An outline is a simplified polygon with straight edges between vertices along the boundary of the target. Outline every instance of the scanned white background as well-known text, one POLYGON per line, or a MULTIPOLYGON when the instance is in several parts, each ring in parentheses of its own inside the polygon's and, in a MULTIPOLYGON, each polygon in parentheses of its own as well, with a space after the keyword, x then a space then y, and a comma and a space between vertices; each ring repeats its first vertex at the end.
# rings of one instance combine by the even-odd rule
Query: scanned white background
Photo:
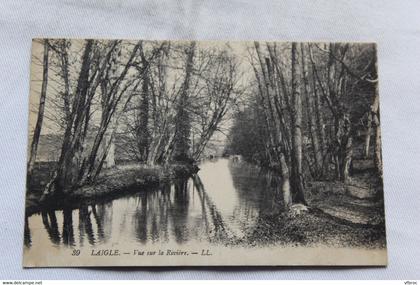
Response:
POLYGON ((420 1, 391 1, 381 0, 335 1, 331 0, 295 1, 228 0, 208 1, 191 0, 187 1, 85 0, 72 1, 68 0, 1 0, 0 5, 0 217, 0 279, 115 279, 178 279, 182 278, 267 279, 420 279, 420 229, 419 225, 420 167, 420 1), (384 176, 389 266, 385 268, 241 268, 123 269, 22 269, 22 256, 27 135, 30 55, 31 41, 32 37, 76 37, 154 39, 243 40, 354 41, 375 41, 379 44, 380 102, 383 136, 384 176))

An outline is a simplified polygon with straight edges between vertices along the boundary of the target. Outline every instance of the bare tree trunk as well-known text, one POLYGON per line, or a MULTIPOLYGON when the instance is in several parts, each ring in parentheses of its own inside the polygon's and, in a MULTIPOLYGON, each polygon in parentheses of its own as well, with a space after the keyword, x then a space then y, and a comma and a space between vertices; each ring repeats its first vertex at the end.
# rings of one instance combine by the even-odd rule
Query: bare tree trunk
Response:
POLYGON ((147 74, 145 74, 143 81, 141 96, 142 96, 139 111, 140 112, 139 116, 139 120, 137 128, 137 134, 138 146, 140 154, 141 159, 142 163, 147 162, 147 158, 149 154, 150 142, 149 119, 149 79, 147 74))
POLYGON ((296 72, 297 56, 296 43, 293 41, 291 54, 292 58, 292 85, 293 113, 292 115, 293 127, 292 152, 293 150, 292 161, 292 182, 294 194, 294 202, 306 204, 304 196, 304 186, 302 168, 302 100, 301 95, 298 90, 297 85, 297 76, 296 72))
POLYGON ((191 127, 190 116, 188 110, 187 111, 190 85, 192 75, 194 60, 195 48, 196 44, 194 40, 188 49, 187 55, 187 59, 185 73, 185 77, 179 101, 177 107, 176 123, 175 130, 176 134, 174 143, 173 158, 176 161, 188 161, 190 158, 190 137, 191 127))
POLYGON ((316 168, 315 172, 317 178, 322 174, 322 153, 320 148, 318 135, 317 128, 317 123, 316 112, 314 106, 314 94, 309 94, 309 90, 308 75, 304 49, 304 45, 305 44, 301 43, 301 57, 302 61, 301 63, 302 71, 301 69, 302 74, 304 91, 306 96, 308 111, 308 120, 311 138, 312 146, 314 154, 314 159, 316 168))
MULTIPOLYGON (((141 100, 139 108, 139 121, 137 127, 137 135, 138 145, 141 161, 141 162, 146 163, 148 158, 150 147, 150 141, 149 118, 149 76, 147 72, 144 72, 143 75, 143 79, 141 96, 141 100)), ((143 49, 141 47, 140 52, 142 63, 142 67, 144 71, 146 71, 149 64, 146 58, 143 49)))
POLYGON ((365 137, 364 155, 365 158, 368 158, 369 156, 370 143, 372 128, 372 116, 371 112, 368 112, 367 119, 367 125, 365 137))
POLYGON ((365 158, 369 158, 370 143, 372 132, 372 123, 375 119, 376 114, 378 110, 379 104, 379 98, 378 93, 376 90, 375 93, 374 101, 370 108, 370 112, 368 113, 367 124, 367 131, 365 139, 365 145, 364 154, 365 158))
MULTIPOLYGON (((87 182, 92 182, 102 168, 104 158, 99 160, 99 166, 97 163, 98 152, 107 131, 121 100, 129 85, 127 82, 120 90, 121 84, 129 70, 134 59, 141 44, 140 42, 135 45, 127 62, 122 72, 114 82, 109 90, 102 95, 106 102, 102 107, 101 120, 98 132, 95 137, 93 145, 88 156, 85 160, 87 164, 87 171, 83 170, 79 175, 78 183, 81 185, 87 182)), ((124 109, 133 96, 134 92, 126 99, 124 109)), ((136 90, 140 81, 137 81, 133 90, 136 90)))
POLYGON ((78 176, 78 172, 75 166, 77 158, 76 152, 81 142, 81 137, 82 128, 85 116, 85 100, 88 92, 89 82, 90 56, 93 44, 93 40, 87 40, 86 43, 82 58, 81 70, 79 74, 78 82, 77 86, 71 114, 65 130, 60 156, 57 167, 50 182, 45 187, 41 200, 43 200, 48 196, 58 191, 68 191, 74 186, 78 176))
POLYGON ((375 154, 374 161, 376 168, 377 171, 381 178, 383 175, 383 166, 382 162, 381 143, 381 131, 379 119, 377 116, 375 119, 375 154))
MULTIPOLYGON (((259 87, 261 102, 265 111, 268 132, 270 136, 272 152, 274 151, 276 158, 276 163, 280 164, 280 156, 290 157, 290 153, 289 136, 290 132, 285 124, 282 111, 280 110, 281 106, 276 93, 275 95, 274 80, 274 70, 269 58, 264 59, 258 42, 254 43, 261 69, 262 79, 259 75, 258 72, 254 67, 254 71, 256 75, 259 87)), ((274 64, 275 56, 275 49, 268 44, 266 45, 274 64)), ((287 97, 287 94, 283 95, 287 97)), ((275 63, 277 68, 277 63, 275 63)))
POLYGON ((272 62, 270 65, 269 59, 266 60, 267 64, 268 76, 273 89, 275 94, 271 95, 274 97, 274 104, 276 112, 278 117, 279 125, 280 139, 283 144, 284 150, 286 155, 290 157, 291 141, 291 131, 289 127, 286 122, 286 114, 285 110, 287 109, 290 114, 290 106, 288 97, 289 97, 286 84, 284 78, 283 73, 280 67, 278 62, 275 44, 271 44, 267 43, 267 47, 272 62))
POLYGON ((154 103, 157 104, 156 112, 153 118, 153 131, 154 135, 149 154, 148 160, 148 164, 152 165, 156 163, 159 158, 159 154, 163 146, 165 135, 167 132, 168 126, 167 105, 164 107, 160 105, 162 101, 166 101, 168 95, 167 88, 167 71, 168 67, 169 53, 171 48, 169 42, 166 42, 162 47, 162 51, 158 60, 157 73, 157 80, 159 83, 159 87, 156 95, 154 92, 154 103), (159 109, 160 106, 163 110, 163 111, 159 109))
MULTIPOLYGON (((255 42, 255 46, 258 56, 262 72, 263 79, 261 79, 256 68, 254 66, 254 70, 258 83, 261 102, 263 110, 264 121, 267 129, 269 140, 267 151, 267 156, 272 166, 272 152, 274 149, 275 159, 279 164, 281 181, 282 181, 281 189, 283 196, 284 207, 287 210, 292 206, 292 199, 289 168, 285 154, 285 146, 280 147, 281 141, 281 134, 279 133, 275 124, 274 112, 269 102, 266 107, 265 101, 271 100, 269 92, 273 89, 268 87, 271 85, 268 76, 269 68, 265 69, 264 63, 258 42, 255 42), (267 96, 264 96, 265 92, 267 96)), ((284 145, 287 140, 283 140, 284 145)), ((274 55, 272 50, 271 55, 274 55)))
POLYGON ((321 103, 320 92, 318 92, 316 82, 316 77, 314 68, 312 66, 313 74, 313 90, 315 98, 315 107, 317 122, 317 129, 318 129, 321 146, 322 151, 324 156, 325 154, 327 142, 325 128, 323 113, 321 109, 322 104, 321 103))
POLYGON ((28 182, 30 181, 32 174, 36 158, 38 145, 43 121, 45 105, 46 94, 47 90, 48 78, 48 67, 49 55, 48 57, 49 49, 49 45, 48 40, 44 40, 44 45, 43 68, 43 75, 41 91, 39 104, 38 115, 36 123, 32 142, 30 151, 30 155, 28 163, 28 182))
POLYGON ((350 176, 350 170, 352 159, 353 152, 352 137, 349 137, 346 145, 344 157, 342 175, 344 183, 345 182, 347 182, 350 176))
POLYGON ((380 115, 379 102, 379 98, 378 85, 376 82, 375 91, 375 98, 374 103, 372 107, 372 110, 373 122, 375 126, 375 138, 374 153, 375 151, 374 161, 377 172, 380 176, 382 179, 383 173, 382 153, 381 136, 380 115))
MULTIPOLYGON (((275 97, 273 83, 273 69, 269 59, 263 60, 263 56, 258 42, 254 42, 261 68, 263 80, 258 74, 258 71, 254 68, 259 85, 262 103, 266 116, 266 122, 271 144, 276 156, 276 160, 280 165, 280 173, 282 180, 281 190, 283 194, 284 205, 286 209, 290 208, 294 202, 306 204, 303 193, 304 186, 303 184, 302 161, 302 136, 301 132, 302 116, 302 103, 301 94, 297 92, 296 67, 296 44, 292 43, 292 87, 293 111, 291 115, 293 120, 292 129, 292 153, 287 154, 288 138, 286 137, 288 133, 286 126, 282 126, 282 113, 279 109, 276 114, 280 117, 276 119, 272 101, 275 97), (291 165, 292 175, 290 175, 288 162, 291 156, 291 165), (267 101, 267 107, 263 102, 267 101), (290 156, 287 159, 286 155, 290 156)), ((281 72, 275 61, 275 49, 269 45, 267 46, 271 57, 277 68, 277 72, 281 72)), ((288 94, 284 81, 280 82, 284 97, 288 94)), ((274 102, 274 105, 279 104, 279 102, 274 102)))
POLYGON ((258 42, 255 42, 255 46, 259 61, 263 78, 262 79, 260 84, 262 92, 261 96, 265 96, 264 100, 267 104, 268 110, 267 110, 270 120, 270 132, 274 132, 274 146, 276 147, 281 139, 281 133, 277 131, 279 130, 278 125, 278 121, 275 115, 272 100, 274 94, 273 89, 270 78, 270 69, 268 65, 269 61, 268 59, 264 60, 264 58, 261 52, 260 47, 258 42))
POLYGON ((82 135, 83 130, 86 123, 84 119, 88 116, 87 109, 91 104, 86 104, 86 100, 90 83, 89 80, 89 73, 91 65, 91 61, 90 58, 93 46, 93 40, 87 40, 83 56, 82 64, 75 95, 78 96, 73 103, 73 120, 67 124, 70 124, 69 137, 65 136, 62 150, 62 154, 60 159, 58 168, 59 172, 58 179, 58 186, 66 191, 73 187, 77 182, 78 175, 75 175, 80 157, 80 150, 82 146, 84 138, 82 135), (61 160, 63 164, 59 164, 61 160))
POLYGON ((348 113, 344 112, 340 116, 340 117, 335 119, 335 127, 334 156, 334 161, 336 168, 336 178, 346 183, 350 175, 350 168, 352 159, 353 149, 353 141, 352 137, 351 122, 348 113))
POLYGON ((281 188, 283 196, 284 204, 286 210, 289 209, 292 204, 292 197, 290 187, 290 177, 288 165, 287 165, 285 157, 283 153, 280 153, 280 162, 281 170, 282 184, 281 188))
MULTIPOLYGON (((271 118, 267 107, 266 107, 264 94, 265 90, 263 87, 263 83, 261 79, 256 68, 254 66, 254 70, 257 80, 259 89, 259 93, 260 104, 263 110, 263 114, 265 126, 267 130, 269 140, 266 144, 266 150, 267 156, 269 159, 269 165, 272 166, 273 164, 273 155, 272 151, 275 150, 277 151, 276 146, 277 145, 276 140, 275 134, 273 134, 273 129, 272 124, 273 120, 271 118)), ((256 42, 256 46, 257 48, 257 44, 256 42)))

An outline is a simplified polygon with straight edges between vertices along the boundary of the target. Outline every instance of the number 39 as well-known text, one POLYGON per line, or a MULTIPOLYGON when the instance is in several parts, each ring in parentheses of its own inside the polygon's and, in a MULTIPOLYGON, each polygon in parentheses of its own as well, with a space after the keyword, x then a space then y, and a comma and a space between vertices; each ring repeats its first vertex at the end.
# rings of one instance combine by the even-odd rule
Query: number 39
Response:
POLYGON ((72 253, 72 256, 79 256, 80 254, 80 250, 78 249, 74 249, 72 253))

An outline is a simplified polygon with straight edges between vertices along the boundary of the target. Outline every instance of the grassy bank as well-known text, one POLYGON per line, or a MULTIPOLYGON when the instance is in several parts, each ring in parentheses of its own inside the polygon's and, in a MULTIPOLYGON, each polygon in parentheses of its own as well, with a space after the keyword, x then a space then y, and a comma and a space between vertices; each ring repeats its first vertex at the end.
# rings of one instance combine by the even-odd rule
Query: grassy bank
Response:
POLYGON ((182 164, 171 164, 173 165, 161 166, 129 165, 126 165, 106 170, 93 185, 89 185, 78 188, 71 194, 71 198, 76 200, 81 199, 97 198, 105 195, 144 190, 156 187, 163 183, 167 183, 176 178, 189 177, 190 175, 198 170, 194 165, 182 164))
POLYGON ((41 204, 40 199, 47 183, 51 178, 53 166, 44 164, 35 168, 34 177, 36 177, 28 187, 26 201, 27 215, 36 212, 41 208, 59 208, 63 206, 76 205, 100 199, 104 200, 110 199, 130 193, 149 190, 157 188, 161 184, 167 183, 176 178, 188 177, 197 172, 199 168, 195 165, 189 164, 174 164, 163 166, 151 166, 136 164, 130 164, 117 166, 112 168, 103 170, 95 183, 77 188, 73 192, 60 197, 56 196, 41 204), (60 202, 65 200, 65 205, 60 202))

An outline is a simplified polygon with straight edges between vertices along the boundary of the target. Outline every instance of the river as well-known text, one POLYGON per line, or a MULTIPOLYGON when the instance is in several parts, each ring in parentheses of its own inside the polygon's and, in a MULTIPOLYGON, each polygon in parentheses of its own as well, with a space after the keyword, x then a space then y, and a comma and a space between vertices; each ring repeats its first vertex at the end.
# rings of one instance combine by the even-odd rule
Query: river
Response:
POLYGON ((237 162, 227 159, 218 159, 201 163, 198 175, 186 180, 179 180, 152 191, 142 191, 110 201, 87 204, 75 209, 64 209, 53 211, 36 213, 27 218, 25 225, 25 244, 27 250, 42 244, 43 249, 73 246, 78 247, 115 246, 119 244, 132 245, 143 245, 167 243, 183 244, 188 242, 227 243, 241 238, 252 231, 260 216, 275 214, 282 208, 277 201, 281 201, 277 179, 267 172, 263 172, 257 167, 241 161, 237 162))

